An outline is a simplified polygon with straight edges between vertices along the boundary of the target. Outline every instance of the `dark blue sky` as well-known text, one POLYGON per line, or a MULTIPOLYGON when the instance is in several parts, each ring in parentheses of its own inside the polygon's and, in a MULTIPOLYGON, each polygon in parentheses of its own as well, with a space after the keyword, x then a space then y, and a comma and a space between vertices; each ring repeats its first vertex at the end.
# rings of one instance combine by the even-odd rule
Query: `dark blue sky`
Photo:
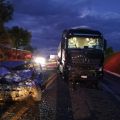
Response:
POLYGON ((80 26, 89 26, 102 32, 108 42, 108 45, 113 47, 116 50, 120 51, 120 0, 9 0, 13 3, 15 10, 13 20, 8 23, 7 22, 7 26, 15 26, 17 25, 25 28, 32 32, 32 45, 35 47, 39 48, 40 50, 48 52, 49 51, 55 51, 58 46, 61 36, 62 31, 66 28, 80 26))

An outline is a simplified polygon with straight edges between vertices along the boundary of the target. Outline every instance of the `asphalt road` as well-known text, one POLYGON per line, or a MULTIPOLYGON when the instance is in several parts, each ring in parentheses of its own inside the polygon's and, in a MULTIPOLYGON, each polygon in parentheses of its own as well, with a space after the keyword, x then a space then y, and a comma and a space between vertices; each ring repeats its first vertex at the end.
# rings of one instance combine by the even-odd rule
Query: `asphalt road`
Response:
POLYGON ((46 81, 47 79, 50 81, 46 82, 46 88, 44 92, 43 90, 42 101, 38 103, 36 103, 30 98, 22 102, 14 103, 13 104, 9 103, 5 104, 6 105, 1 105, 0 110, 0 120, 120 120, 120 102, 111 94, 104 89, 103 86, 100 86, 99 89, 94 89, 96 88, 89 87, 85 84, 80 84, 77 86, 77 90, 73 90, 71 86, 67 85, 61 78, 56 75, 55 76, 55 71, 50 71, 46 73, 45 72, 45 77, 46 81))

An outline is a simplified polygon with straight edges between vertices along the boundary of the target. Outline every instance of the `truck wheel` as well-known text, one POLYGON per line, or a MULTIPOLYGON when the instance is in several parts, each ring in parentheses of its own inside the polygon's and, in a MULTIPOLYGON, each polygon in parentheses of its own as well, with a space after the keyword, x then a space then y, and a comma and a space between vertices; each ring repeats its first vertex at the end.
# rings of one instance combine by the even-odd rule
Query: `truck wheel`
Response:
POLYGON ((32 93, 32 97, 35 102, 40 102, 42 97, 42 93, 40 88, 33 88, 32 93))

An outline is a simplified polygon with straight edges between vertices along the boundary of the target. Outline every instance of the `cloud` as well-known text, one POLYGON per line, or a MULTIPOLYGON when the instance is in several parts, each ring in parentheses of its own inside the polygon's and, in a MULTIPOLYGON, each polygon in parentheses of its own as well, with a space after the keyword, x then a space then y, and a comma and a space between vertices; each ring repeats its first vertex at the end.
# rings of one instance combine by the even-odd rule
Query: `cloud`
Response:
MULTIPOLYGON (((90 0, 39 0, 11 0, 14 5, 15 9, 14 17, 12 21, 7 24, 9 26, 13 26, 17 25, 25 28, 32 32, 32 44, 38 48, 43 48, 41 49, 52 47, 57 47, 59 42, 61 38, 62 31, 66 28, 70 28, 71 27, 84 25, 87 26, 100 30, 105 36, 105 37, 109 39, 109 42, 112 46, 113 37, 116 37, 110 33, 120 31, 119 24, 120 26, 120 15, 119 11, 116 11, 111 9, 105 10, 107 9, 104 2, 99 1, 91 0, 94 1, 94 5, 90 0)), ((118 43, 119 47, 120 45, 117 40, 117 36, 114 42, 114 43, 118 43)), ((111 8, 112 4, 112 3, 110 5, 111 8)), ((119 36, 118 34, 115 35, 119 36)))
POLYGON ((103 18, 104 18, 108 20, 113 19, 120 19, 120 13, 112 12, 108 12, 104 14, 103 13, 103 18))
POLYGON ((91 17, 99 19, 107 20, 116 19, 114 20, 119 19, 120 19, 120 13, 118 12, 108 11, 104 11, 100 12, 96 10, 93 10, 92 8, 92 10, 88 8, 83 8, 80 12, 78 17, 83 18, 90 16, 91 17))

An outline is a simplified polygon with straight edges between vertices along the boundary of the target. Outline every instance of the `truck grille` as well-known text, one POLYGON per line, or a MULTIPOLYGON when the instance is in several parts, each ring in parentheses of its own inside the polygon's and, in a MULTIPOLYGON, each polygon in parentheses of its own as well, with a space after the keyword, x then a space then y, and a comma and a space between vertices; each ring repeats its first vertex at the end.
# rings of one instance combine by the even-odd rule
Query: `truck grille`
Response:
POLYGON ((89 63, 91 61, 89 59, 84 57, 78 57, 80 56, 76 57, 72 57, 72 62, 73 64, 82 63, 89 63))
POLYGON ((89 64, 84 64, 86 65, 81 64, 77 64, 75 63, 71 65, 72 69, 79 71, 82 70, 95 70, 95 65, 89 64))
POLYGON ((88 70, 90 71, 86 70, 82 71, 78 70, 80 71, 76 70, 72 70, 69 72, 74 73, 80 75, 88 75, 92 76, 96 73, 95 72, 94 70, 88 70))

